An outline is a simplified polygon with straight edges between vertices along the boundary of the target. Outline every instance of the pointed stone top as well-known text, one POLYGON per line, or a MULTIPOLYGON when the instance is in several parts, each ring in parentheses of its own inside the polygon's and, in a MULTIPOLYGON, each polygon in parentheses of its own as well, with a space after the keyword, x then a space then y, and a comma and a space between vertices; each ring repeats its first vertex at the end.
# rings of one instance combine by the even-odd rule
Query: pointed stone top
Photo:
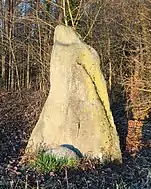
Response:
POLYGON ((59 25, 55 28, 54 37, 54 43, 60 43, 66 45, 81 43, 81 42, 78 35, 74 30, 72 27, 68 26, 59 25))

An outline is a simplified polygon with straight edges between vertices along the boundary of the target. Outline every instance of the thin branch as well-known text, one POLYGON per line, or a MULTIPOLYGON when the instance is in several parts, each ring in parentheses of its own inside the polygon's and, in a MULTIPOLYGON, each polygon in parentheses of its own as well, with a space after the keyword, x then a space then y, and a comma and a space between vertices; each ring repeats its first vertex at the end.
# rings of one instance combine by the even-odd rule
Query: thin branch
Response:
POLYGON ((91 26, 88 31, 83 40, 85 41, 85 40, 89 35, 93 28, 98 16, 101 9, 101 7, 99 7, 99 9, 96 15, 95 16, 94 20, 91 26))
POLYGON ((137 88, 139 91, 142 91, 151 93, 151 89, 149 89, 137 88))
POLYGON ((67 0, 68 9, 71 21, 73 29, 74 28, 75 29, 74 23, 71 10, 70 5, 70 4, 69 0, 67 0))
POLYGON ((68 26, 68 24, 66 16, 66 12, 65 3, 66 5, 65 0, 63 0, 63 11, 64 17, 65 25, 68 26))

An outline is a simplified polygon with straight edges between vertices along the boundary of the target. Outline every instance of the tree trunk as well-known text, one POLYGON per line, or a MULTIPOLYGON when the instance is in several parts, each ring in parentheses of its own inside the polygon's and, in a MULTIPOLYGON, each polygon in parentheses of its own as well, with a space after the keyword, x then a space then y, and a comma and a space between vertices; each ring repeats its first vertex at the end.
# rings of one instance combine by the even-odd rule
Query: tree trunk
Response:
POLYGON ((2 80, 1 85, 4 86, 5 86, 5 54, 4 39, 4 12, 2 2, 1 0, 0 7, 0 13, 1 27, 1 78, 2 80))

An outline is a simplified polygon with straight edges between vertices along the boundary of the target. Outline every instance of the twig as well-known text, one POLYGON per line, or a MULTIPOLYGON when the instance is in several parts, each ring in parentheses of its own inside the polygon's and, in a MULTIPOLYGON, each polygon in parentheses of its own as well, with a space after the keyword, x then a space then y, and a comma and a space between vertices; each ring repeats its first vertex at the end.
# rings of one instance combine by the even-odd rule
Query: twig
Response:
POLYGON ((95 17, 92 24, 87 33, 83 40, 85 41, 85 40, 89 35, 91 31, 92 30, 98 16, 101 8, 100 6, 99 9, 96 15, 95 16, 95 17))
POLYGON ((63 12, 64 16, 65 26, 68 26, 67 18, 66 17, 66 13, 65 4, 65 0, 63 0, 63 12))
POLYGON ((70 4, 69 0, 67 0, 68 10, 70 17, 73 29, 74 28, 75 29, 74 23, 71 10, 70 5, 70 4))
POLYGON ((25 185, 25 189, 29 188, 28 187, 28 175, 26 175, 26 176, 25 180, 26 178, 25 185))
POLYGON ((142 91, 151 93, 151 89, 149 89, 137 88, 139 91, 142 91))
POLYGON ((68 179, 67 168, 65 168, 65 178, 67 186, 67 189, 69 189, 69 184, 68 179))

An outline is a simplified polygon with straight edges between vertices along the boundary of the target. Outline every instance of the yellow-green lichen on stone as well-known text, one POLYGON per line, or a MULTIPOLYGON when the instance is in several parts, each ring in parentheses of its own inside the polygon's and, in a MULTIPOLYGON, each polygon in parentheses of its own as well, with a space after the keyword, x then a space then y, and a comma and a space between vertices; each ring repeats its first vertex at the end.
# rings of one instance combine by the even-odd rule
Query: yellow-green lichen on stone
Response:
POLYGON ((94 86, 99 99, 100 99, 104 106, 106 110, 111 122, 113 121, 112 116, 110 114, 110 110, 109 99, 108 97, 106 85, 103 75, 101 75, 100 64, 100 62, 99 61, 95 62, 96 60, 94 61, 92 54, 88 48, 85 48, 80 51, 82 51, 79 56, 77 60, 78 64, 80 64, 85 70, 89 76, 91 80, 91 82, 89 81, 87 82, 90 89, 89 94, 90 92, 90 99, 94 97, 92 96, 91 95, 92 91, 91 93, 92 84, 92 82, 94 86))

